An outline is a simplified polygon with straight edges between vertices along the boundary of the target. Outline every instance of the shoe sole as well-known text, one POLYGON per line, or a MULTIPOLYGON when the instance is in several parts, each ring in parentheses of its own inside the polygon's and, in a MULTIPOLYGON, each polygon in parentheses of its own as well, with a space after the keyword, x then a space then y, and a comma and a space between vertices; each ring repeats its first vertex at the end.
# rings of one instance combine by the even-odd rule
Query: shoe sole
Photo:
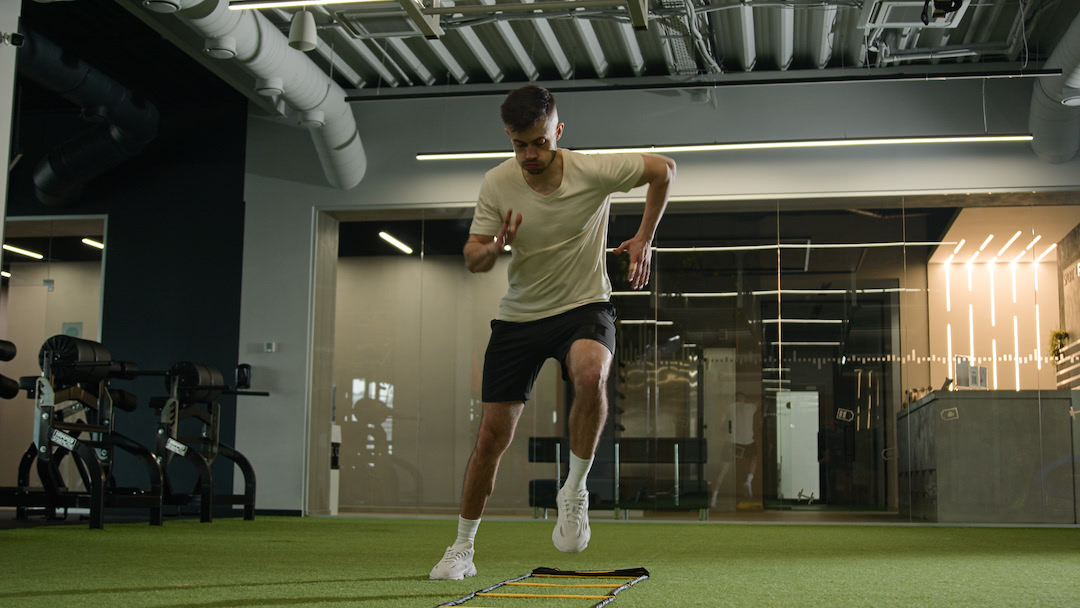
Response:
POLYGON ((477 572, 474 565, 470 570, 466 571, 462 576, 458 577, 439 578, 429 574, 429 580, 462 580, 466 578, 475 576, 477 572))

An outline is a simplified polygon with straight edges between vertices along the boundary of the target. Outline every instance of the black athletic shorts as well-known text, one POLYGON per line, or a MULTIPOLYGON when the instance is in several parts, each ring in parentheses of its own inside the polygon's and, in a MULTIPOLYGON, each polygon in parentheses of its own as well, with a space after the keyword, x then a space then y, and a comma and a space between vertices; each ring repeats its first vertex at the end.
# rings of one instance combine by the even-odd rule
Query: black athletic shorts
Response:
POLYGON ((587 304, 547 318, 525 322, 491 321, 491 335, 485 356, 483 375, 482 400, 489 403, 519 401, 527 401, 536 378, 544 362, 549 358, 555 358, 561 363, 563 380, 569 380, 566 357, 573 342, 580 339, 590 339, 602 343, 613 355, 615 350, 615 326, 616 314, 614 306, 607 302, 587 304))

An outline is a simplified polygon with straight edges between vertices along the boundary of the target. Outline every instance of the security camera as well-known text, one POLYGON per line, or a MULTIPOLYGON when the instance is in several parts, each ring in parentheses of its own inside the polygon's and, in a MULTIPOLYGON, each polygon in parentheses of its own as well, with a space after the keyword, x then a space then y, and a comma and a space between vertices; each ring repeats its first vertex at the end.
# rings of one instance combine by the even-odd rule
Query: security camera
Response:
POLYGON ((2 34, 2 44, 18 47, 24 46, 25 36, 17 32, 13 32, 11 33, 6 33, 2 34))

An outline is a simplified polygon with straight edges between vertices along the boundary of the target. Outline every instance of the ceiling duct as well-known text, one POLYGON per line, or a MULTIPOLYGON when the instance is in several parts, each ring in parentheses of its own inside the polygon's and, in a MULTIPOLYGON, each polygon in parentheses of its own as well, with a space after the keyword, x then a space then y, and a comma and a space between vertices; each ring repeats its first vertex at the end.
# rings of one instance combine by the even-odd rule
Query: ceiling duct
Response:
POLYGON ((280 98, 301 115, 309 117, 321 112, 321 121, 305 121, 317 150, 327 181, 334 187, 348 189, 358 185, 366 170, 366 157, 351 108, 345 101, 345 92, 302 52, 289 47, 287 39, 276 26, 256 10, 229 11, 227 0, 182 0, 187 6, 175 14, 204 38, 212 40, 231 38, 235 41, 235 55, 231 60, 239 62, 248 72, 261 82, 279 79, 282 84, 280 98))
POLYGON ((144 146, 156 137, 159 116, 156 107, 116 81, 79 59, 66 54, 60 47, 31 30, 23 28, 24 42, 17 52, 18 71, 24 76, 81 107, 83 118, 97 124, 56 147, 36 166, 33 178, 38 199, 44 204, 54 206, 67 206, 79 201, 84 184, 142 152, 144 146))
POLYGON ((1073 107, 1071 103, 1076 103, 1071 96, 1080 86, 1080 14, 1073 21, 1054 51, 1044 64, 1045 69, 1062 69, 1062 76, 1039 77, 1034 84, 1029 120, 1029 128, 1033 136, 1032 145, 1034 151, 1041 159, 1054 163, 1064 163, 1074 158, 1080 150, 1080 107, 1073 107))

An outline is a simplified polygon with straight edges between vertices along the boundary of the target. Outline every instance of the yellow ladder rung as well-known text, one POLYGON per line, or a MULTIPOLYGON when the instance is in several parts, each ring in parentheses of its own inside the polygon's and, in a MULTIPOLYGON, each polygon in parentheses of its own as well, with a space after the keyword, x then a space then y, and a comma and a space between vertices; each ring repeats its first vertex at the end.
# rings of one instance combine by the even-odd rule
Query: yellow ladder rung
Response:
POLYGON ((476 593, 476 596, 489 597, 524 598, 544 598, 567 599, 608 599, 614 597, 610 595, 584 595, 562 594, 530 594, 508 593, 476 593))
POLYGON ((611 588, 621 586, 618 584, 568 584, 546 583, 509 582, 504 585, 513 586, 551 587, 572 588, 611 588))

